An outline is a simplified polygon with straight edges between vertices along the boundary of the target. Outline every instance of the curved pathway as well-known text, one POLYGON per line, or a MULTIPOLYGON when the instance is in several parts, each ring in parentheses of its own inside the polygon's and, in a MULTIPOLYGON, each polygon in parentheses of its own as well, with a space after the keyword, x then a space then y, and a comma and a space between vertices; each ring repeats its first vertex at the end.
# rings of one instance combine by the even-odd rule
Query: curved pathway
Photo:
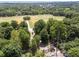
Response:
POLYGON ((27 19, 26 22, 28 26, 28 30, 30 34, 30 40, 32 40, 35 34, 33 29, 30 27, 29 22, 27 19))

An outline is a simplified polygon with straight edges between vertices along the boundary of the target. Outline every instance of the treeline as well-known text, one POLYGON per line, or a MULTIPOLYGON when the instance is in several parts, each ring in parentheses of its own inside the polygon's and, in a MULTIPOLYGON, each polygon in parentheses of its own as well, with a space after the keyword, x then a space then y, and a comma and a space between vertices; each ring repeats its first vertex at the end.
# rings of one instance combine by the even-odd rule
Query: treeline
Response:
MULTIPOLYGON (((44 4, 39 3, 39 4, 33 4, 33 5, 30 5, 26 3, 26 4, 17 4, 15 3, 15 4, 13 4, 13 6, 11 4, 8 4, 8 5, 7 4, 5 5, 4 3, 2 7, 0 7, 0 16, 5 17, 5 16, 16 16, 16 15, 38 15, 38 14, 51 14, 56 16, 66 16, 66 17, 71 17, 74 13, 79 13, 78 11, 78 8, 75 8, 75 4, 73 4, 73 6, 72 5, 69 5, 69 7, 67 6, 66 8, 65 5, 62 8, 61 6, 58 6, 58 4, 56 6, 51 3, 51 5, 49 7, 47 7, 50 3, 44 5, 44 4), (7 6, 6 5, 7 5, 7 6), (11 5, 11 6, 10 5, 11 5), (53 6, 53 7, 52 7, 53 6)), ((78 6, 77 7, 78 7, 78 6)))

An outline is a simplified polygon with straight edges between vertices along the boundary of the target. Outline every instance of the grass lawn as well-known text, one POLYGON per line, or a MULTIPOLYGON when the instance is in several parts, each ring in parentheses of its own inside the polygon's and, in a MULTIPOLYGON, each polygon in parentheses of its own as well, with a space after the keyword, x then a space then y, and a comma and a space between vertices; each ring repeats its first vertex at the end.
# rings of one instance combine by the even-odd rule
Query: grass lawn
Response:
POLYGON ((41 19, 42 19, 46 22, 50 19, 48 18, 52 18, 59 21, 62 21, 65 17, 58 16, 48 15, 34 15, 36 16, 31 16, 30 15, 31 19, 29 22, 31 27, 33 27, 35 22, 41 19))
POLYGON ((22 17, 24 16, 14 16, 10 17, 0 17, 0 22, 12 22, 10 21, 15 20, 19 23, 23 20, 22 17))
MULTIPOLYGON (((31 27, 33 27, 35 22, 41 19, 42 19, 46 22, 47 22, 49 18, 53 18, 59 21, 61 21, 66 17, 56 16, 46 14, 44 15, 27 15, 31 17, 31 20, 29 22, 31 27)), ((13 16, 11 17, 0 17, 0 22, 12 22, 10 21, 15 20, 19 23, 24 20, 23 19, 24 16, 13 16)))

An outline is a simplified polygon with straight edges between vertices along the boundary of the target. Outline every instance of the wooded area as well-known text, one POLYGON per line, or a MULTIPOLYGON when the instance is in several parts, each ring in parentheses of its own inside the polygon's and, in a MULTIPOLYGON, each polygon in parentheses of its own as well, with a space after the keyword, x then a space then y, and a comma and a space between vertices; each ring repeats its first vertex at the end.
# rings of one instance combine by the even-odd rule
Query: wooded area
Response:
MULTIPOLYGON (((24 19, 19 23, 17 21, 13 20, 10 22, 1 22, 0 25, 0 57, 35 57, 33 56, 38 57, 42 57, 46 56, 46 52, 43 50, 41 50, 41 44, 47 46, 51 45, 55 47, 60 50, 64 57, 79 57, 79 2, 50 2, 46 3, 0 3, 0 17, 8 17, 17 16, 21 16, 26 15, 22 18, 24 19), (30 28, 29 22, 31 19, 32 18, 28 15, 44 15, 47 14, 51 14, 49 15, 64 17, 62 21, 55 20, 54 18, 49 18, 48 21, 45 22, 45 19, 40 19, 34 23, 34 24, 33 28, 30 28)), ((54 48, 50 46, 48 49, 50 50, 48 51, 51 51, 56 50, 54 48)))

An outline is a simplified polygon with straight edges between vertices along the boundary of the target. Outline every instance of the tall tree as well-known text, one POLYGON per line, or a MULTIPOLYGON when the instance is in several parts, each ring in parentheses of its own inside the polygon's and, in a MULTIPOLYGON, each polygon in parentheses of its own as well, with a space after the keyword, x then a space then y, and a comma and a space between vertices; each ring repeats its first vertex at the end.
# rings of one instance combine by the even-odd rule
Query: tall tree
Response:
POLYGON ((64 41, 65 40, 66 42, 67 34, 68 34, 67 31, 66 25, 62 22, 57 21, 57 22, 52 25, 50 29, 50 33, 51 39, 57 41, 57 37, 58 38, 58 42, 61 42, 61 40, 64 41))
POLYGON ((29 33, 22 29, 21 28, 19 35, 20 40, 21 38, 22 46, 23 51, 24 50, 28 50, 29 49, 29 45, 30 37, 29 33))
POLYGON ((49 37, 48 33, 46 29, 43 29, 40 33, 40 35, 42 43, 47 44, 48 44, 48 41, 49 37))
POLYGON ((46 23, 42 20, 40 20, 36 22, 34 26, 34 30, 36 34, 39 34, 42 29, 46 26, 46 23))
POLYGON ((33 56, 34 56, 36 52, 38 47, 37 44, 36 40, 33 39, 30 43, 30 48, 32 52, 33 56))
POLYGON ((39 48, 41 37, 39 35, 35 35, 34 38, 34 40, 36 40, 37 47, 39 48))
POLYGON ((14 21, 11 22, 11 26, 15 29, 17 29, 18 25, 17 21, 12 20, 14 21))
POLYGON ((11 32, 13 28, 11 27, 6 27, 4 30, 3 34, 5 39, 10 39, 11 37, 11 32))

